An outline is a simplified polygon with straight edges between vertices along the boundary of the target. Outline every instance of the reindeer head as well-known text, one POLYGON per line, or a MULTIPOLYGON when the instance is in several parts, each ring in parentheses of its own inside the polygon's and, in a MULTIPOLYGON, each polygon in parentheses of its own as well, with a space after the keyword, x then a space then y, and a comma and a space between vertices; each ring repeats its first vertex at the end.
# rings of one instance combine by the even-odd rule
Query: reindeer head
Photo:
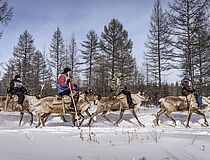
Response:
POLYGON ((92 101, 94 102, 94 105, 98 99, 100 102, 101 96, 101 95, 95 93, 91 90, 89 90, 87 91, 86 89, 85 94, 85 100, 89 102, 92 101))
POLYGON ((152 98, 148 96, 146 92, 142 92, 138 91, 137 94, 138 97, 142 99, 142 101, 148 101, 152 98))

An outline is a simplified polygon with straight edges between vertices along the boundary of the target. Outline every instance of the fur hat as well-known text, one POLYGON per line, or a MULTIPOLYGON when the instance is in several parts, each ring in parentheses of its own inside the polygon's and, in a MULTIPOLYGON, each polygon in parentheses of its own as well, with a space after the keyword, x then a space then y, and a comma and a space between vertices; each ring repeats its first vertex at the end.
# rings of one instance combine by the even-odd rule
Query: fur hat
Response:
POLYGON ((21 76, 19 75, 15 75, 15 79, 21 78, 21 76))
POLYGON ((71 69, 67 67, 66 68, 65 67, 62 73, 62 74, 66 74, 67 72, 71 71, 71 69))

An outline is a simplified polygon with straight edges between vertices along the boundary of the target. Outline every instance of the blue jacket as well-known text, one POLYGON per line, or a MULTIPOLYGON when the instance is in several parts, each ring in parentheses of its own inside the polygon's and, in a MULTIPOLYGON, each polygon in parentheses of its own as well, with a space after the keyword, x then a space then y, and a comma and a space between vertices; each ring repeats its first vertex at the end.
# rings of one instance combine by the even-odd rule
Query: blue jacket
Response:
POLYGON ((60 74, 58 77, 58 94, 62 93, 63 92, 68 89, 69 89, 69 87, 70 79, 64 74, 60 74))

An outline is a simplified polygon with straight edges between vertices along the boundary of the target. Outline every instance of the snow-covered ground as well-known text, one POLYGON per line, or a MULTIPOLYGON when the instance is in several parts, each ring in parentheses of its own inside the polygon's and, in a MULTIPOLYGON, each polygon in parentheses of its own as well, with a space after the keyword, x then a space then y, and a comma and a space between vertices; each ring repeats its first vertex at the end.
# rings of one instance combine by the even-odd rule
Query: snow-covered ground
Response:
MULTIPOLYGON (((19 113, 0 112, 0 160, 210 160, 210 128, 203 125, 203 118, 193 113, 191 124, 190 122, 191 128, 185 128, 186 113, 175 113, 171 115, 177 120, 177 125, 175 128, 169 119, 163 115, 160 120, 160 126, 156 127, 154 123, 156 112, 160 109, 156 108, 141 108, 139 111, 138 117, 145 126, 144 128, 138 126, 137 122, 132 116, 129 111, 126 111, 122 121, 119 125, 119 127, 115 127, 112 123, 105 121, 102 117, 98 116, 93 124, 92 128, 87 127, 88 119, 84 121, 83 126, 79 129, 76 127, 71 127, 69 122, 63 122, 58 115, 52 115, 44 128, 36 128, 33 126, 29 126, 29 115, 24 115, 23 124, 20 128, 18 125, 19 113)), ((119 116, 119 112, 114 113, 109 113, 108 117, 115 121, 119 116)), ((210 112, 206 113, 207 119, 210 123, 210 112)), ((69 121, 68 116, 66 116, 67 120, 69 121)))

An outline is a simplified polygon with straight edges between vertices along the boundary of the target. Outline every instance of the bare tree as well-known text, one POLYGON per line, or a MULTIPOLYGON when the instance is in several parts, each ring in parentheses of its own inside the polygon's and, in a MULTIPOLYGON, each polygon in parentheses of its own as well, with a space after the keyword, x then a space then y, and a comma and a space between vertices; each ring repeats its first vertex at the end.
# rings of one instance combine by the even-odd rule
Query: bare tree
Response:
POLYGON ((66 54, 65 58, 66 62, 65 66, 67 67, 67 66, 69 67, 70 66, 73 73, 73 77, 77 79, 79 79, 79 57, 77 44, 74 34, 73 34, 70 40, 68 46, 67 44, 66 54))
MULTIPOLYGON (((10 7, 8 4, 7 0, 0 0, 0 23, 4 25, 7 25, 10 20, 11 22, 11 19, 13 15, 13 7, 10 7)), ((2 32, 4 31, 1 31, 0 34, 0 39, 2 36, 2 32)))
POLYGON ((158 83, 158 92, 156 93, 159 93, 158 97, 161 97, 161 93, 162 77, 165 71, 169 70, 171 67, 172 58, 172 54, 173 50, 171 44, 170 46, 171 38, 171 30, 169 27, 169 23, 168 23, 166 14, 162 11, 160 0, 156 0, 154 4, 154 7, 153 12, 151 17, 150 30, 148 37, 148 42, 146 43, 145 44, 148 50, 147 50, 145 54, 145 58, 148 69, 148 70, 154 78, 153 81, 157 81, 158 83))
POLYGON ((204 93, 203 91, 206 86, 210 81, 210 76, 209 72, 210 60, 210 24, 208 10, 208 5, 204 6, 206 7, 200 7, 199 13, 197 14, 195 19, 196 23, 196 29, 194 37, 195 41, 195 44, 193 49, 194 51, 193 63, 194 69, 194 80, 198 87, 201 94, 204 93))
POLYGON ((168 13, 170 20, 170 24, 172 28, 173 26, 173 31, 174 39, 173 46, 177 49, 175 59, 179 62, 177 67, 178 69, 182 69, 184 75, 185 74, 189 74, 194 82, 194 64, 193 59, 196 52, 195 51, 194 45, 196 44, 195 37, 196 31, 198 26, 197 25, 196 19, 201 9, 207 5, 208 0, 176 0, 169 4, 170 11, 168 13))

